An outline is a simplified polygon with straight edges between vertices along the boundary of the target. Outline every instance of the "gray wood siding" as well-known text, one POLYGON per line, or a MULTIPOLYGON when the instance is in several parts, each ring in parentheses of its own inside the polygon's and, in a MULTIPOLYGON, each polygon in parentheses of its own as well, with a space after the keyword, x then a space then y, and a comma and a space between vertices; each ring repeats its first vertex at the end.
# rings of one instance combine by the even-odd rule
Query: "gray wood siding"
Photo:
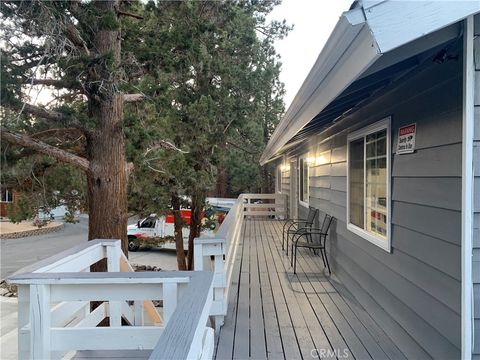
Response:
MULTIPOLYGON (((337 218, 330 236, 328 252, 333 264, 334 275, 344 282, 408 358, 459 358, 461 345, 461 254, 460 250, 461 234, 462 78, 462 61, 450 61, 441 65, 435 64, 415 74, 411 78, 343 120, 344 125, 323 134, 314 136, 309 141, 309 152, 318 156, 321 152, 324 163, 310 168, 310 205, 320 209, 321 217, 327 212, 337 218), (391 224, 392 253, 387 252, 346 229, 346 182, 347 133, 379 120, 392 115, 392 139, 391 224), (416 150, 413 154, 395 155, 398 128, 409 123, 417 123, 416 150)), ((299 216, 305 216, 308 209, 299 205, 299 216)), ((478 305, 480 282, 476 287, 476 301, 478 305)), ((291 151, 295 153, 305 152, 303 148, 291 151)), ((480 214, 477 214, 477 227, 480 223, 480 214)))
POLYGON ((475 57, 474 61, 475 65, 475 84, 474 88, 475 93, 474 126, 474 149, 473 153, 474 167, 474 206, 473 257, 474 307, 473 311, 474 315, 474 340, 473 349, 474 359, 480 360, 480 15, 476 15, 475 20, 475 32, 474 49, 475 57))

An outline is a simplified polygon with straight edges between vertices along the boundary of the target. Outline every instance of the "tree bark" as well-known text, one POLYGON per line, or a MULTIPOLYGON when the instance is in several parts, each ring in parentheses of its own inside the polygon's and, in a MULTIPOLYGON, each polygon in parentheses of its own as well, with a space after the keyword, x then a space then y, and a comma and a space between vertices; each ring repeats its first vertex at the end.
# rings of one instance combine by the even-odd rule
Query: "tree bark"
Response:
POLYGON ((221 198, 225 198, 226 197, 227 189, 227 175, 225 166, 222 162, 217 168, 218 173, 217 171, 216 192, 216 196, 221 198))
POLYGON ((36 151, 43 154, 53 157, 63 162, 68 163, 88 172, 90 168, 90 164, 88 160, 79 156, 73 154, 66 151, 50 145, 26 135, 12 133, 4 128, 0 128, 0 133, 1 139, 13 144, 19 145, 36 151))
POLYGON ((203 206, 205 202, 205 194, 194 194, 192 197, 191 215, 190 226, 190 232, 189 234, 188 245, 187 262, 188 270, 194 270, 194 239, 200 236, 201 229, 201 225, 203 206))
MULTIPOLYGON (((87 177, 88 191, 89 231, 88 239, 93 240, 99 238, 121 240, 123 252, 128 256, 127 223, 128 219, 127 208, 127 174, 125 152, 125 138, 119 124, 123 117, 123 99, 121 94, 117 94, 110 100, 103 101, 98 104, 98 108, 93 111, 95 115, 101 117, 101 128, 94 134, 87 137, 87 151, 90 162, 90 171, 87 177)), ((99 267, 95 267, 93 271, 107 271, 103 264, 99 267)))
MULTIPOLYGON (((118 90, 121 79, 119 69, 121 58, 121 36, 120 31, 109 24, 102 24, 109 15, 115 14, 118 7, 118 1, 98 1, 94 4, 105 18, 99 19, 98 30, 95 35, 95 50, 100 57, 105 57, 105 61, 97 62, 89 73, 87 83, 90 84, 88 95, 89 116, 96 122, 97 126, 94 132, 87 135, 87 152, 90 163, 90 171, 87 177, 88 191, 89 226, 89 241, 97 238, 120 239, 122 244, 122 250, 128 257, 127 222, 128 218, 127 207, 127 173, 125 151, 125 139, 121 124, 123 120, 123 94, 118 90)), ((92 271, 106 271, 106 262, 102 261, 92 266, 92 271)))
POLYGON ((178 270, 187 270, 187 266, 183 241, 183 220, 181 216, 181 204, 180 199, 177 194, 173 194, 171 198, 174 218, 174 235, 176 246, 176 252, 177 264, 178 270))

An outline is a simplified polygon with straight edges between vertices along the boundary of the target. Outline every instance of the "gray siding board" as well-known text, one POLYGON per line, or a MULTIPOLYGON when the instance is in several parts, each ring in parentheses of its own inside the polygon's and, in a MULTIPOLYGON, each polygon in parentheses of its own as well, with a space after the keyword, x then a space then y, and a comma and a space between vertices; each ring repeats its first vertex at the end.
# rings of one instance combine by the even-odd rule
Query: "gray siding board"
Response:
POLYGON ((478 284, 474 284, 474 292, 475 296, 474 297, 474 318, 476 319, 480 319, 480 284, 476 283, 478 284))
MULTIPOLYGON (((386 294, 407 306, 410 313, 414 314, 417 322, 422 322, 424 326, 431 327, 428 330, 435 333, 434 337, 438 343, 448 343, 446 347, 455 353, 461 345, 460 325, 461 321, 460 316, 444 305, 435 300, 431 295, 417 287, 412 285, 409 281, 397 274, 380 262, 372 261, 372 258, 363 250, 349 241, 338 241, 335 251, 345 254, 353 250, 356 254, 353 262, 363 267, 367 273, 371 274, 378 284, 390 284, 383 287, 386 294), (450 339, 455 343, 451 343, 445 339, 450 339), (442 317, 437 316, 441 313, 442 317)), ((406 311, 404 309, 401 313, 405 315, 406 311)))
MULTIPOLYGON (((474 138, 475 140, 480 141, 480 121, 476 120, 474 124, 474 138)), ((475 119, 480 119, 480 106, 474 108, 474 115, 475 119)))
POLYGON ((330 201, 334 204, 344 207, 345 207, 347 194, 345 193, 347 192, 331 190, 330 199, 330 201))
POLYGON ((418 259, 460 281, 461 279, 461 258, 460 247, 451 243, 396 225, 392 225, 392 229, 393 247, 418 259))
POLYGON ((329 176, 331 172, 331 164, 324 164, 326 165, 321 165, 309 168, 309 175, 312 176, 329 176))
POLYGON ((330 177, 328 176, 318 176, 314 177, 310 177, 310 188, 322 188, 329 189, 331 185, 330 177))
MULTIPOLYGON (((448 276, 441 276, 437 270, 421 260, 415 258, 402 251, 394 249, 395 256, 390 256, 390 254, 347 230, 345 224, 341 222, 337 222, 337 234, 341 239, 343 243, 347 242, 352 244, 356 247, 349 249, 355 252, 357 258, 364 254, 364 259, 370 263, 373 259, 387 268, 392 274, 383 268, 381 276, 392 279, 386 286, 386 288, 392 287, 391 292, 395 292, 401 282, 408 290, 404 296, 409 296, 420 299, 425 292, 433 298, 427 297, 424 303, 428 306, 441 306, 440 309, 444 306, 448 306, 450 310, 458 316, 460 315, 460 281, 448 276)), ((412 306, 413 310, 420 303, 416 302, 412 306)), ((450 323, 447 327, 451 327, 450 323)))
POLYGON ((462 145, 460 143, 418 150, 411 154, 394 155, 392 165, 392 176, 397 177, 457 177, 462 175, 462 165, 460 160, 462 155, 462 145))
POLYGON ((480 177, 480 141, 475 141, 474 143, 473 154, 473 158, 474 164, 477 166, 474 166, 474 176, 479 177, 480 177))
POLYGON ((340 163, 336 163, 332 164, 331 171, 331 176, 346 177, 347 175, 347 166, 346 162, 338 162, 340 163))
POLYGON ((480 213, 480 175, 479 177, 475 177, 474 182, 474 205, 473 203, 474 208, 474 212, 479 213, 480 213))
POLYGON ((460 211, 461 209, 461 187, 462 183, 461 178, 442 178, 438 177, 430 178, 401 178, 397 177, 393 178, 392 191, 392 199, 410 203, 460 211))
MULTIPOLYGON (((477 332, 475 332, 473 351, 474 354, 479 355, 479 359, 480 357, 480 337, 477 332)), ((475 331, 478 331, 479 328, 480 330, 480 319, 475 319, 474 321, 474 325, 475 331)))
POLYGON ((334 190, 346 192, 347 190, 347 178, 345 177, 332 177, 331 180, 331 189, 334 190))
POLYGON ((392 203, 392 223, 425 234, 447 241, 460 246, 461 244, 461 212, 445 209, 413 204, 396 201, 392 203))
POLYGON ((347 158, 346 159, 347 153, 347 147, 348 146, 344 145, 343 146, 332 149, 331 161, 332 163, 341 162, 346 162, 347 158))
POLYGON ((316 198, 325 200, 330 201, 331 199, 331 190, 329 189, 320 188, 314 187, 310 187, 310 197, 312 198, 316 198))
POLYGON ((473 271, 473 282, 479 284, 480 284, 480 249, 474 249, 474 260, 472 265, 473 271), (476 257, 475 255, 476 252, 476 257))
MULTIPOLYGON (((444 145, 457 144, 462 142, 462 130, 460 121, 462 117, 462 108, 458 105, 454 105, 456 108, 445 110, 439 113, 434 109, 430 109, 427 117, 421 118, 422 121, 417 123, 417 130, 415 146, 416 151, 439 147, 444 145)), ((440 104, 431 98, 424 104, 416 104, 414 108, 406 109, 407 112, 418 110, 417 106, 424 107, 435 107, 440 104)), ((412 118, 405 117, 405 120, 398 121, 397 127, 400 127, 415 122, 412 118)), ((393 153, 396 153, 398 128, 394 132, 395 137, 392 142, 393 146, 393 153)), ((452 106, 452 101, 457 101, 454 99, 449 99, 445 105, 452 106)), ((416 113, 415 118, 420 114, 416 113)))
POLYGON ((335 268, 335 274, 350 292, 354 293, 356 298, 370 314, 374 314, 374 319, 382 324, 385 332, 390 338, 395 339, 394 342, 408 359, 428 359, 432 358, 425 351, 392 317, 379 303, 381 299, 372 296, 371 292, 364 291, 366 288, 370 289, 370 286, 365 286, 371 281, 366 273, 359 278, 366 280, 360 282, 355 278, 351 277, 348 265, 345 270, 343 265, 333 259, 332 261, 335 268))
MULTIPOLYGON (((363 263, 360 267, 357 262, 337 249, 336 252, 336 262, 350 274, 355 274, 355 278, 359 283, 362 288, 367 288, 370 294, 373 294, 374 298, 378 304, 390 316, 414 339, 420 344, 422 348, 434 358, 438 358, 442 359, 449 358, 459 358, 460 352, 458 348, 448 341, 435 329, 422 319, 404 303, 390 292, 380 283, 374 278, 370 276, 370 272, 364 270, 363 263)), ((428 358, 428 356, 413 356, 406 354, 408 358, 421 359, 428 358)), ((409 344, 407 348, 399 347, 403 352, 412 350, 412 344, 409 344)), ((384 329, 387 333, 391 330, 384 327, 384 329)), ((395 337, 394 341, 397 342, 399 339, 395 337)), ((375 310, 376 315, 379 310, 375 310)))

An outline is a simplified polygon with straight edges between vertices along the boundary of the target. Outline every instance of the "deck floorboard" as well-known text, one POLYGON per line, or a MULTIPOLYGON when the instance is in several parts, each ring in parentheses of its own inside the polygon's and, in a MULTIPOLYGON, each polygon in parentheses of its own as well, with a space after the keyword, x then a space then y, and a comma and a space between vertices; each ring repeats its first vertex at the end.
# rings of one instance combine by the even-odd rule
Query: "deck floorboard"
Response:
POLYGON ((232 284, 235 289, 230 294, 228 313, 217 340, 216 359, 309 359, 316 358, 381 359, 405 359, 404 355, 363 308, 341 284, 331 279, 324 270, 321 257, 314 254, 307 249, 299 249, 297 265, 297 274, 293 274, 293 269, 290 265, 290 259, 281 248, 283 222, 256 218, 245 220, 238 251, 240 264, 232 276, 232 284))

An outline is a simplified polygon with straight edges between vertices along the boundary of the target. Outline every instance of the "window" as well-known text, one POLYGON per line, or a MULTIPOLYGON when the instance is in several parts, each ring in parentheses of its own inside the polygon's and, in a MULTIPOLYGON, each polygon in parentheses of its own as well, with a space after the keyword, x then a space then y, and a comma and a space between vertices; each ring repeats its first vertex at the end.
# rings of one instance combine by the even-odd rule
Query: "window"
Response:
POLYGON ((9 190, 4 189, 4 190, 1 191, 1 202, 6 202, 10 203, 13 202, 13 193, 9 190))
POLYGON ((347 228, 358 235, 386 250, 390 251, 390 143, 390 118, 387 118, 372 125, 348 135, 347 212, 347 228))
POLYGON ((157 218, 155 217, 146 217, 148 218, 144 219, 139 227, 144 228, 155 228, 155 226, 157 218))
POLYGON ((277 192, 280 193, 282 192, 282 166, 284 165, 279 165, 277 168, 277 179, 276 177, 277 185, 277 192))
POLYGON ((305 206, 308 207, 309 199, 309 167, 306 153, 299 158, 299 203, 305 206))

